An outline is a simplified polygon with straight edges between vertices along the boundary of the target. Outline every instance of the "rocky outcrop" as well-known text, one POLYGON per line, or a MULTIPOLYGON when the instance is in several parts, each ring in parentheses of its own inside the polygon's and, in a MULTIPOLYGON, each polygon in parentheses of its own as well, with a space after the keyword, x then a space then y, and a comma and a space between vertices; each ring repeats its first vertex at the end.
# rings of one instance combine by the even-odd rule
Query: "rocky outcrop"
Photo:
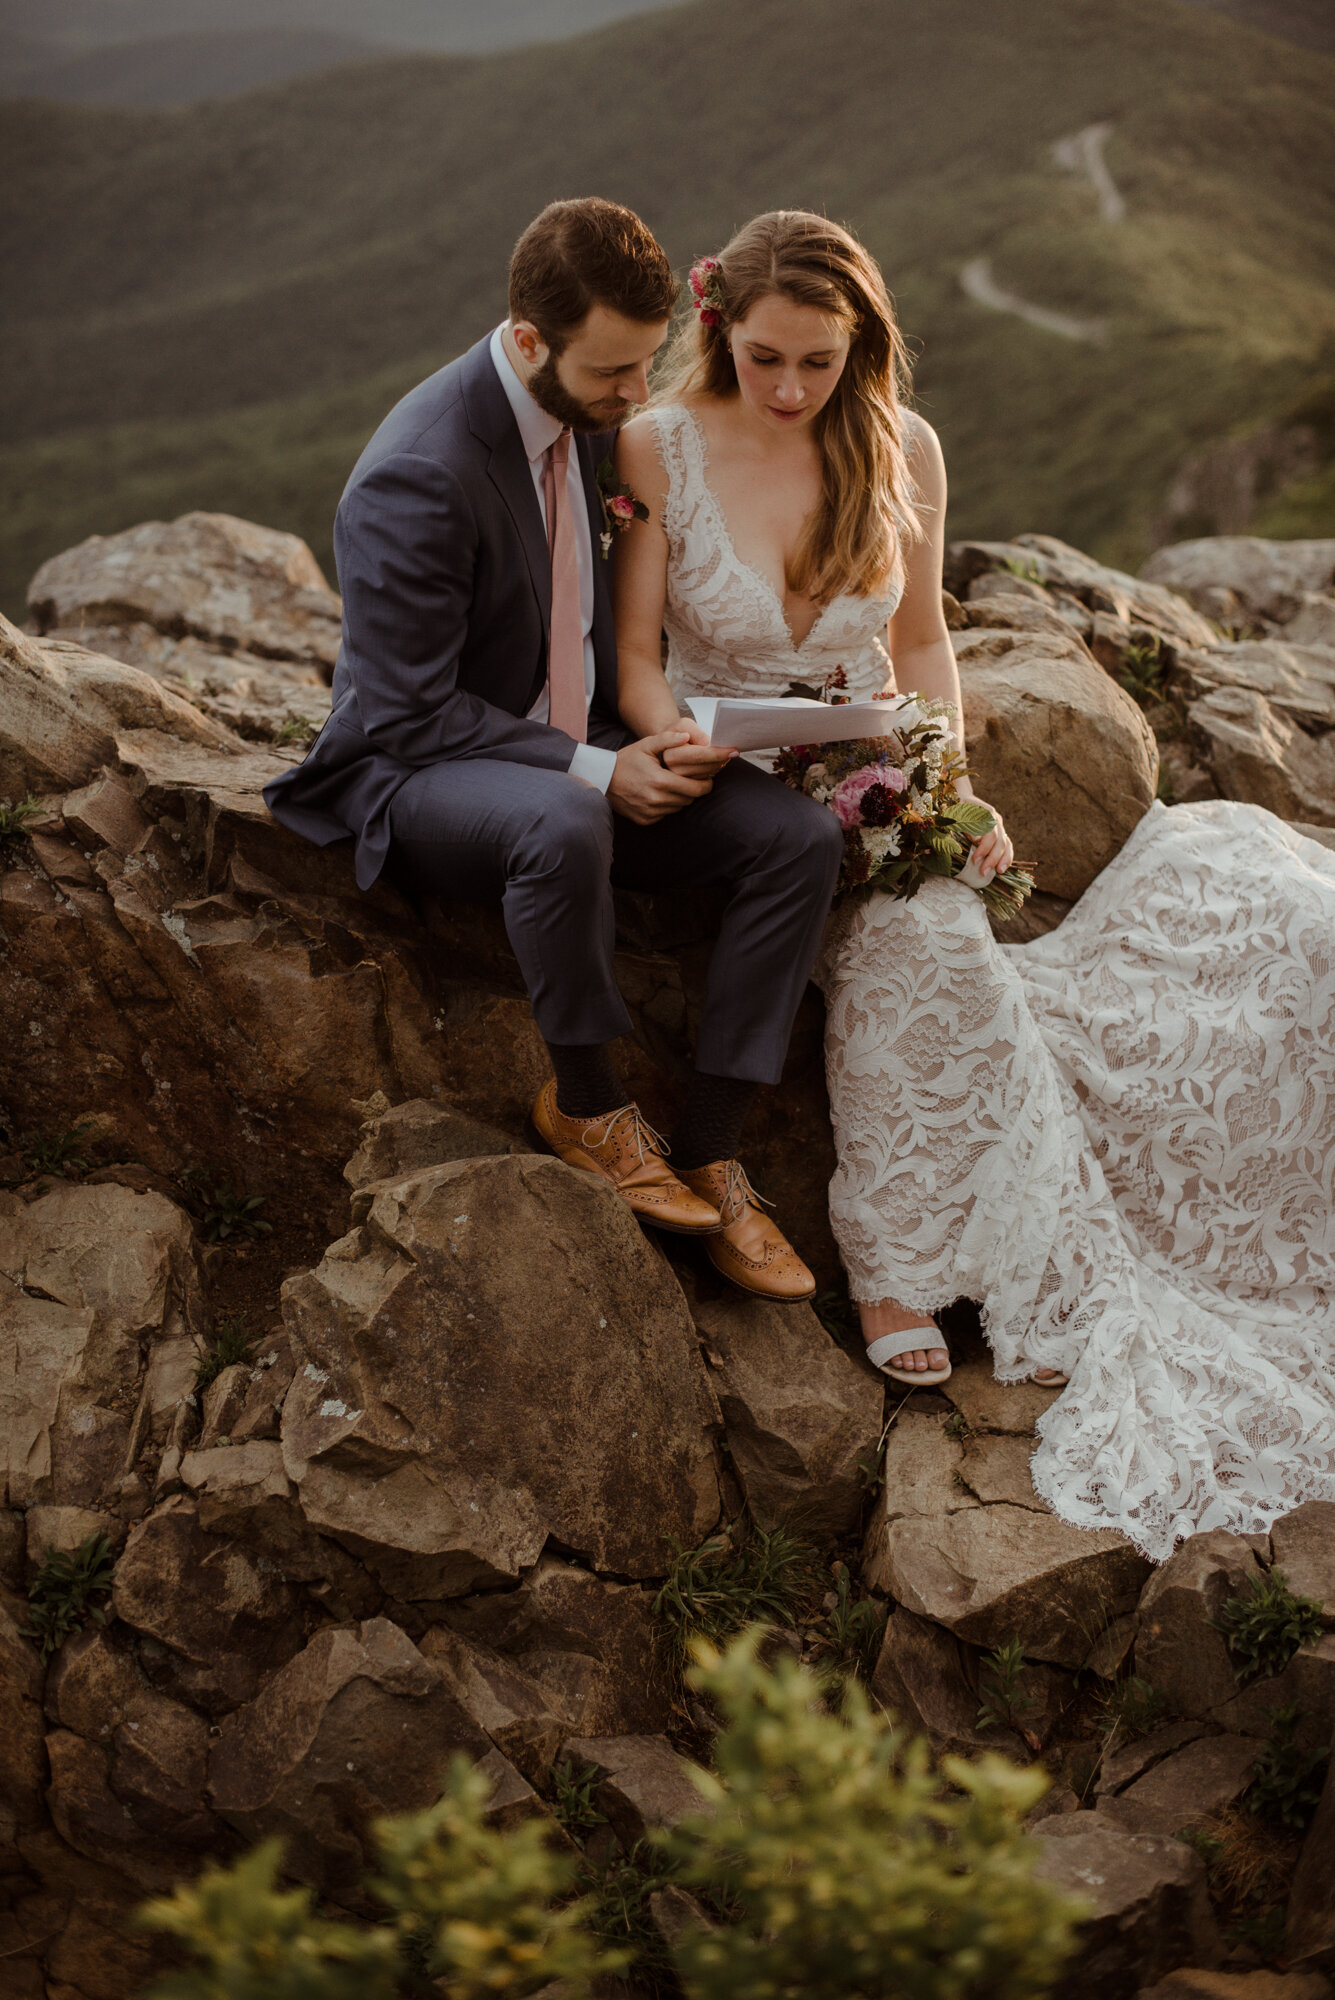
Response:
POLYGON ((298 538, 222 514, 191 513, 171 523, 149 522, 113 536, 96 536, 45 563, 29 585, 28 608, 40 634, 69 640, 142 669, 245 737, 261 738, 314 732, 329 711, 328 689, 340 638, 341 606, 307 547, 298 538))
POLYGON ((1284 625, 1300 608, 1307 594, 1329 595, 1335 591, 1335 540, 1270 541, 1250 536, 1222 536, 1172 544, 1155 552, 1142 567, 1141 578, 1187 600, 1213 619, 1261 619, 1284 625))
MULTIPOLYGON (((140 1896, 269 1832, 287 1838, 297 1874, 354 1911, 373 1818, 431 1800, 457 1749, 487 1770, 496 1823, 545 1811, 562 1760, 594 1767, 599 1805, 624 1848, 699 1804, 672 1746, 705 1747, 711 1718, 680 1687, 654 1605, 677 1543, 696 1546, 740 1519, 804 1533, 822 1552, 866 1529, 860 1586, 882 1602, 839 1643, 875 1653, 874 1695, 941 1750, 1048 1757, 1059 1779, 1036 1830, 1053 1868, 1097 1891, 1074 1989, 1122 1992, 1216 1952, 1195 1855, 1167 1836, 1243 1797, 1272 1704, 1304 1707, 1303 1746, 1329 1730, 1335 1657, 1335 1509, 1301 1508, 1265 1538, 1198 1537, 1156 1576, 1119 1537, 1068 1530, 1037 1497, 1027 1469, 1046 1392, 1000 1385, 965 1337, 950 1385, 891 1412, 830 1297, 787 1311, 732 1294, 690 1249, 646 1236, 608 1190, 529 1148, 524 1115, 548 1068, 496 911, 412 906, 388 883, 360 895, 344 849, 315 850, 271 822, 259 790, 296 752, 245 740, 319 708, 337 636, 337 604, 298 543, 213 516, 95 541, 45 567, 33 589, 41 636, 0 627, 0 795, 31 806, 0 843, 0 1090, 8 1123, 0 1216, 0 1964, 16 1992, 57 2000, 125 2000, 151 1976, 154 1948, 117 1928, 140 1896), (195 1391, 200 1355, 257 1244, 202 1244, 200 1172, 261 1197, 294 1254, 265 1263, 266 1309, 255 1337, 195 1391), (1277 1567, 1328 1608, 1325 1631, 1270 1681, 1241 1682, 1213 1621, 1226 1596, 1277 1567), (69 1555, 101 1533, 117 1561, 105 1627, 85 1623, 43 1658, 27 1633, 23 1586, 52 1550, 69 1555), (1133 1673, 1164 1707, 1142 1734, 1092 1721, 1133 1673), (59 1164, 71 1127, 95 1170, 59 1164)), ((1319 821, 1335 684, 1323 585, 1308 588, 1287 628, 1225 642, 1186 600, 1040 536, 952 550, 950 614, 980 788, 1000 803, 1041 887, 1012 938, 1049 928, 1124 840, 1155 792, 1157 752, 1212 796, 1235 769, 1201 718, 1229 699, 1261 703, 1287 808, 1319 821), (1158 694, 1132 698, 1147 659, 1158 694)), ((671 1116, 718 910, 704 898, 630 897, 618 903, 618 973, 636 1024, 618 1059, 653 1121, 671 1116)), ((784 1088, 756 1107, 747 1158, 826 1288, 838 1281, 824 1198, 832 1162, 816 1000, 800 1012, 784 1088)), ((783 1636, 814 1662, 850 1611, 851 1568, 835 1567, 825 1604, 783 1636)), ((1293 1932, 1324 1951, 1330 1912, 1306 1859, 1294 1885, 1293 1932)), ((665 1931, 695 1915, 658 1891, 652 1918, 665 1931)))

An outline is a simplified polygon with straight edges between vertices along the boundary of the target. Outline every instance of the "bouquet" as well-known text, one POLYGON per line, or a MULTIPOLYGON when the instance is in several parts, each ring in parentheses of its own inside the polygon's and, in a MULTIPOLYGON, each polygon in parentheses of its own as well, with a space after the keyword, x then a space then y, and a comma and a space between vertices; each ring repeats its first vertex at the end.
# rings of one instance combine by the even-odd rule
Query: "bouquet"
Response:
POLYGON ((953 736, 953 709, 944 702, 916 698, 905 703, 895 732, 877 738, 784 749, 773 767, 786 783, 834 811, 844 830, 845 854, 835 898, 862 897, 876 890, 907 899, 914 896, 928 876, 961 876, 982 898, 990 914, 1003 921, 1012 918, 1035 886, 1027 867, 1015 865, 985 881, 966 873, 972 845, 991 830, 995 819, 985 804, 959 797, 956 785, 967 769, 953 736))

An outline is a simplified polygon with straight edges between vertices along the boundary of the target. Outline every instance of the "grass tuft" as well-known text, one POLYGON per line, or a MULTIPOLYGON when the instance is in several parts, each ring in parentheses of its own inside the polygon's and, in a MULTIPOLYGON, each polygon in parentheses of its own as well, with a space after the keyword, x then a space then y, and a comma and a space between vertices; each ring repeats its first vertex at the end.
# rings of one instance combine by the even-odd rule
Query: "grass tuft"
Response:
POLYGON ((106 1624, 106 1611, 97 1600, 110 1594, 113 1585, 115 1561, 108 1537, 99 1533, 88 1537, 73 1554, 47 1549, 45 1559, 27 1588, 31 1607, 23 1633, 36 1641, 44 1664, 65 1640, 90 1618, 97 1624, 106 1624))
POLYGON ((811 1545, 782 1526, 772 1529, 746 1528, 738 1540, 730 1535, 716 1535, 692 1550, 675 1543, 667 1576, 654 1601, 655 1612, 664 1622, 677 1664, 685 1663, 692 1640, 701 1637, 719 1644, 753 1623, 792 1628, 803 1608, 810 1602, 818 1577, 818 1565, 811 1545))
POLYGON ((202 1395, 227 1367, 252 1361, 256 1340, 255 1336, 246 1334, 240 1315, 233 1315, 222 1320, 210 1335, 195 1370, 194 1387, 196 1393, 202 1395))

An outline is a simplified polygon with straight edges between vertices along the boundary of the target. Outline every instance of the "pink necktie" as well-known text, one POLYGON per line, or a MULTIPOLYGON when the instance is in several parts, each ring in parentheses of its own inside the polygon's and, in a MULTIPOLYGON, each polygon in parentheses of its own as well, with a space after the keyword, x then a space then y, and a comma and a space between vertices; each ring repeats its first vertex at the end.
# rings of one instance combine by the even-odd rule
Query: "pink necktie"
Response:
POLYGON ((566 479, 572 433, 565 429, 544 456, 544 488, 552 582, 548 683, 551 723, 581 743, 587 739, 587 709, 578 553, 566 479))

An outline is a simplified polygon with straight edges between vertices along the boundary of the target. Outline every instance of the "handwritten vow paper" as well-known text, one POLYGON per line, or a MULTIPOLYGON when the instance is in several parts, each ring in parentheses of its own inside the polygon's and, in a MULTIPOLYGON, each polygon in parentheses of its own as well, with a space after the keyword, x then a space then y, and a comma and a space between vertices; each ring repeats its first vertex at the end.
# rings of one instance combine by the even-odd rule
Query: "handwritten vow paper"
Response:
POLYGON ((710 744, 755 750, 874 737, 908 723, 915 704, 905 696, 876 701, 829 704, 806 697, 760 698, 690 697, 685 704, 693 719, 707 732, 710 744))

